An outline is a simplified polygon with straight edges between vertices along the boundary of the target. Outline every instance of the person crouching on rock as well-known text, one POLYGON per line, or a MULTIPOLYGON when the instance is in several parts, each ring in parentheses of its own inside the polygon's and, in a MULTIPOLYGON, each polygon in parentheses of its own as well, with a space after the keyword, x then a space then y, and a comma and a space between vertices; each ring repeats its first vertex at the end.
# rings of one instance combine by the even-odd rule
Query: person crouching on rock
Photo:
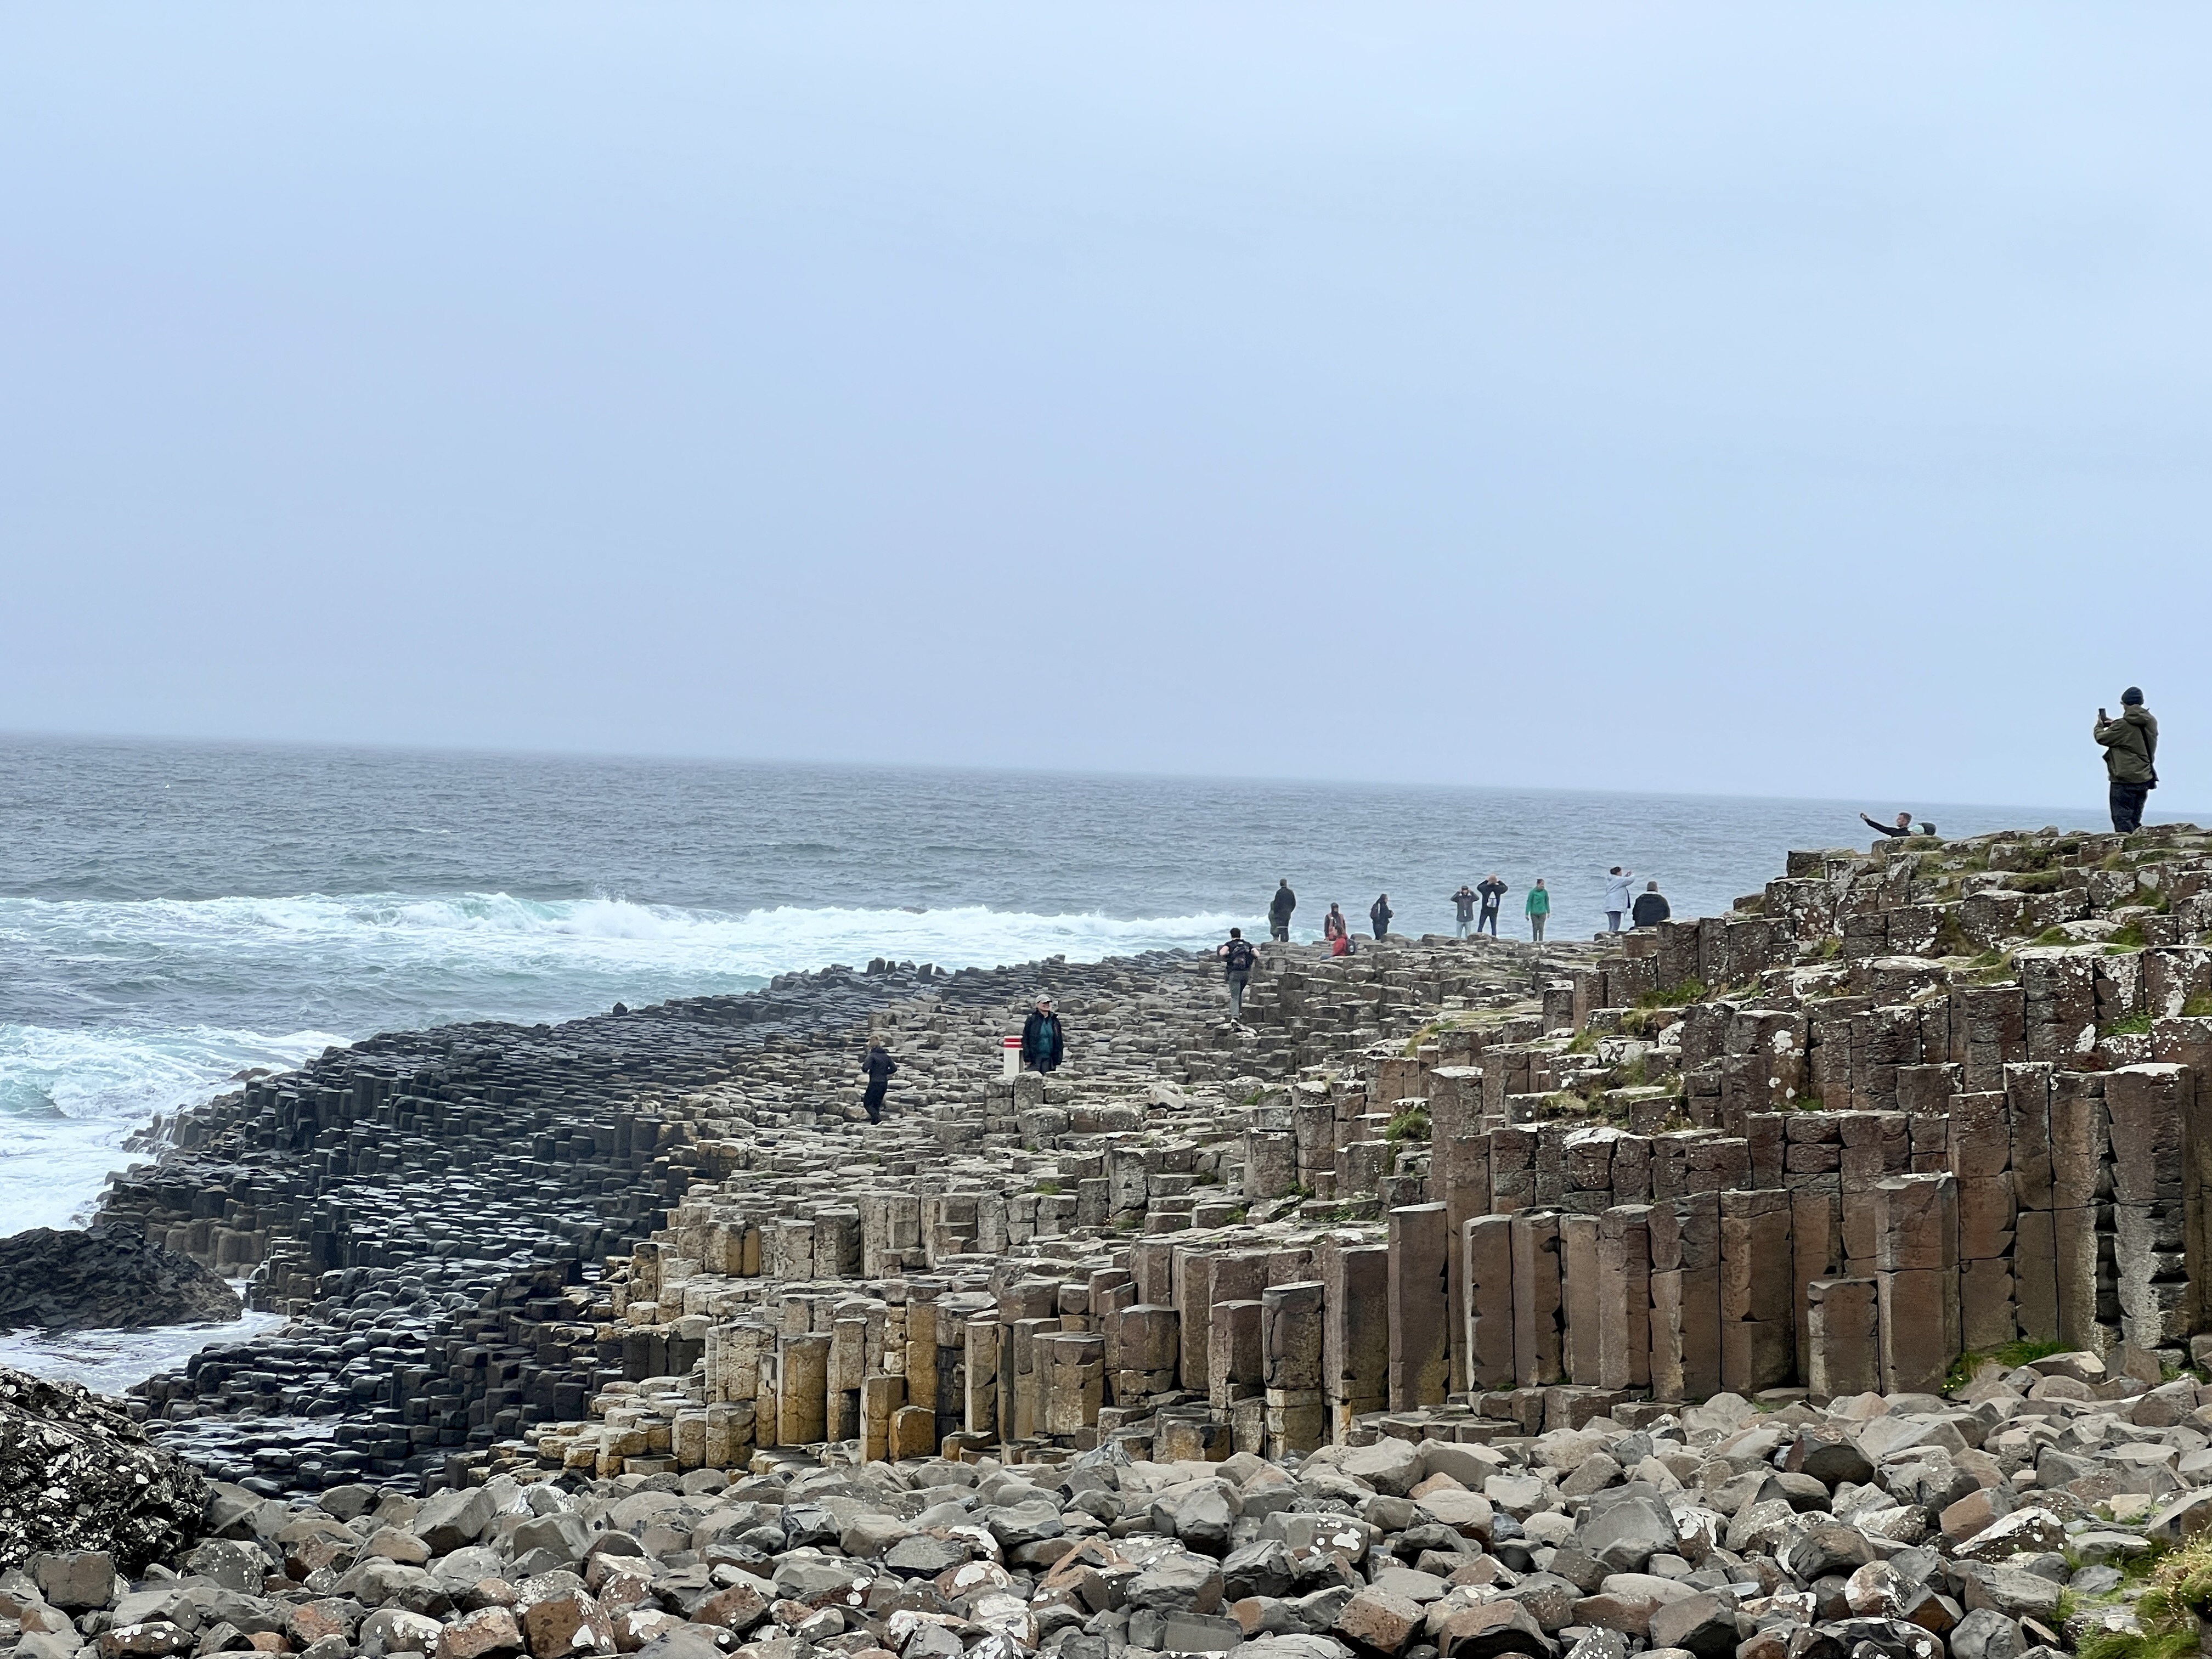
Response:
POLYGON ((1342 956, 1351 954, 1348 925, 1341 912, 1340 903, 1332 903, 1323 923, 1323 939, 1329 945, 1331 956, 1342 956))
POLYGON ((1041 996, 1036 1000, 1035 1010, 1026 1019, 1022 1035, 1021 1053, 1024 1064, 1042 1073, 1052 1073, 1062 1061, 1065 1052, 1064 1028, 1050 996, 1041 996))
POLYGON ((870 1123, 879 1123, 889 1079, 897 1068, 897 1063, 879 1037, 871 1041, 869 1050, 864 1060, 864 1069, 868 1079, 864 1103, 870 1123))

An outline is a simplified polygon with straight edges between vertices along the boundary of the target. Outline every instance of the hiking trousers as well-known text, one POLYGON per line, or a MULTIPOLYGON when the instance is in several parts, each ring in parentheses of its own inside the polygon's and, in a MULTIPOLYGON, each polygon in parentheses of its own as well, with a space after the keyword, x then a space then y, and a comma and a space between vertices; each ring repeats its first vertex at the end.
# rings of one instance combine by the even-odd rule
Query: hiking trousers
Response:
POLYGON ((2110 783, 2110 810, 2115 833, 2130 833, 2139 829, 2151 786, 2146 783, 2114 781, 2110 783))
POLYGON ((1227 988, 1232 1018, 1241 1019, 1244 997, 1249 983, 1249 973, 1231 971, 1226 975, 1227 988))
POLYGON ((1547 915, 1531 915, 1529 920, 1532 930, 1532 939, 1535 942, 1544 942, 1547 915))

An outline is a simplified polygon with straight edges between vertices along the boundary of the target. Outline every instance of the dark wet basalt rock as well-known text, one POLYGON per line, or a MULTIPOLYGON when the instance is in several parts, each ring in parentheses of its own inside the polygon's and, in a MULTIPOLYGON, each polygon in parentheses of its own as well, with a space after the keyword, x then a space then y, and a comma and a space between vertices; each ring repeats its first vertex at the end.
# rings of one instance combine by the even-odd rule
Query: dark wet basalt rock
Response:
POLYGON ((50 1329, 142 1328, 184 1323, 236 1321, 243 1311, 239 1297, 218 1275, 190 1257, 150 1243, 141 1230, 126 1225, 105 1225, 86 1231, 33 1229, 0 1240, 0 1329, 34 1327, 50 1329))
POLYGON ((116 1568, 134 1577, 152 1563, 187 1547, 198 1534, 209 1496, 205 1481, 190 1464, 148 1442, 143 1430, 120 1406, 73 1383, 51 1382, 0 1366, 0 1566, 20 1565, 36 1552, 98 1552, 111 1556, 116 1568))

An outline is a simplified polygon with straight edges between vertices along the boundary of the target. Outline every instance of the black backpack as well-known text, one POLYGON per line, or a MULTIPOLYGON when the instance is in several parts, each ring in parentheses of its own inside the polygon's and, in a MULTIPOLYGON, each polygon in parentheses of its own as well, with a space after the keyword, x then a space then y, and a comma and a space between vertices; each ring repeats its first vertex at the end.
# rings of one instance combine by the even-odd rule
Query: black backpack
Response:
POLYGON ((1231 972, 1249 972, 1254 963, 1255 952, 1249 941, 1240 939, 1228 942, 1225 952, 1226 969, 1231 972))

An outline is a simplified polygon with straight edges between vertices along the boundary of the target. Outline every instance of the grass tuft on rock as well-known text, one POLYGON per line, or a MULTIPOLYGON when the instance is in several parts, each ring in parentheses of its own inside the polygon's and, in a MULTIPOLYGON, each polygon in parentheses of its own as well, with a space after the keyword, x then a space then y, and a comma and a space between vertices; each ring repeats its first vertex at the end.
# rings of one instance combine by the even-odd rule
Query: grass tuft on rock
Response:
POLYGON ((1953 1364, 1946 1376, 1943 1389, 1947 1393, 1966 1386, 1983 1365, 1993 1361, 2008 1371, 2067 1350, 2064 1344, 2056 1341, 2019 1340, 2000 1346, 1961 1355, 1953 1364))

